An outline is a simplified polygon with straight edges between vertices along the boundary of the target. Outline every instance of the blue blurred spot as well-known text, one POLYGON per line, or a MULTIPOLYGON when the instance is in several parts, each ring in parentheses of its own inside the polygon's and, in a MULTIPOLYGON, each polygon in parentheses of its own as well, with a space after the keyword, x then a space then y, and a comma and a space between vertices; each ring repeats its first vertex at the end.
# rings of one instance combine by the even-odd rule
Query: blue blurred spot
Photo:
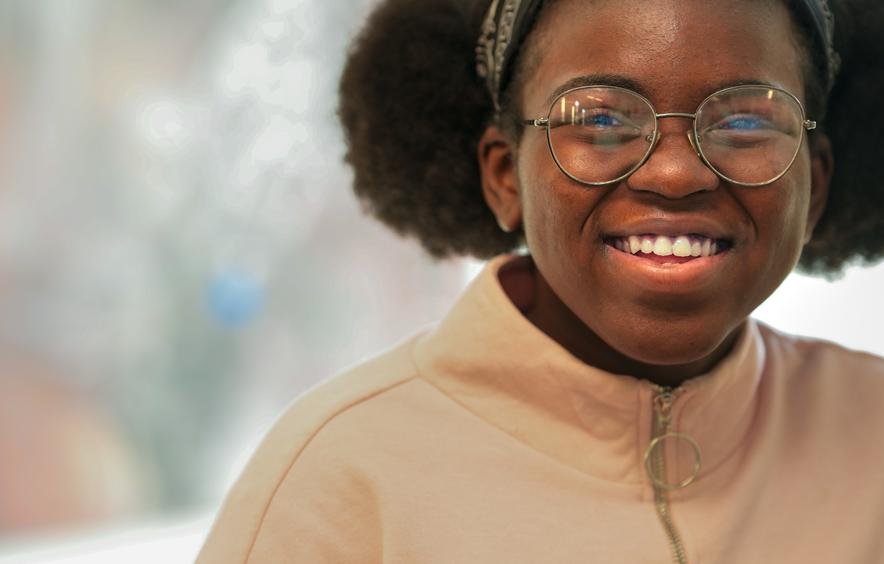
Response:
POLYGON ((210 281, 208 288, 208 303, 211 313, 220 323, 232 327, 240 327, 251 321, 258 313, 263 303, 264 291, 262 286, 253 274, 244 270, 233 269, 216 274, 210 281))

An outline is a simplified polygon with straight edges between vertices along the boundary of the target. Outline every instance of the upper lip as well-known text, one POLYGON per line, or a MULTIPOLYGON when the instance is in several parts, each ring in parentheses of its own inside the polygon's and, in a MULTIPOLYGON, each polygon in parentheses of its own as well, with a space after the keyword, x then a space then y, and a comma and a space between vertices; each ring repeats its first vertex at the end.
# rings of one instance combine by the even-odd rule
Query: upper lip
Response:
POLYGON ((713 239, 725 240, 733 242, 735 238, 732 231, 710 218, 693 216, 638 218, 623 223, 619 223, 616 229, 606 233, 605 237, 627 237, 633 235, 653 234, 674 237, 681 235, 695 234, 713 239))

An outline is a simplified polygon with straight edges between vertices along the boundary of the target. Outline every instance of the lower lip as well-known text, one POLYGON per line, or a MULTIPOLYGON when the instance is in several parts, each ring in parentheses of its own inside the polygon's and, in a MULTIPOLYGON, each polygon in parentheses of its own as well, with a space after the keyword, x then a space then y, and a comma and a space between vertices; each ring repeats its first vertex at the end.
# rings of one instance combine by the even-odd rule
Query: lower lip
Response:
POLYGON ((701 257, 678 264, 669 263, 663 264, 668 260, 684 261, 684 258, 672 257, 657 257, 653 260, 620 251, 608 245, 605 245, 611 258, 618 269, 623 270, 648 291, 692 291, 700 289, 709 283, 720 274, 731 255, 733 249, 729 248, 711 257, 701 257))

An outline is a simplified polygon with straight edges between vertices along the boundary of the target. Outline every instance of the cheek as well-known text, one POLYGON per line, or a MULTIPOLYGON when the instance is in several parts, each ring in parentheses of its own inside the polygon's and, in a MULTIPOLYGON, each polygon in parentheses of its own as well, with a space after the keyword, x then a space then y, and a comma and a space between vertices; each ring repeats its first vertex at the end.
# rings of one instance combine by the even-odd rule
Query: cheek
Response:
POLYGON ((793 255, 796 262, 803 246, 808 219, 810 200, 810 188, 811 178, 809 161, 804 152, 788 175, 783 180, 788 182, 776 182, 776 189, 771 191, 775 202, 771 202, 775 215, 767 224, 774 229, 773 237, 779 240, 781 251, 793 255))
POLYGON ((758 269, 766 274, 759 290, 763 293, 772 293, 794 268, 803 248, 807 223, 810 197, 810 173, 806 158, 800 160, 785 178, 770 186, 752 189, 743 201, 744 205, 749 211, 755 225, 757 240, 755 260, 767 262, 759 265, 758 269))
POLYGON ((554 177, 549 165, 555 166, 551 159, 543 153, 544 146, 536 138, 542 137, 529 130, 523 139, 516 162, 517 178, 522 211, 523 225, 528 246, 533 252, 537 249, 554 244, 557 238, 556 233, 560 228, 561 219, 555 196, 554 177))
MULTIPOLYGON (((582 241, 584 217, 582 210, 586 209, 586 204, 580 197, 579 192, 564 186, 553 174, 538 174, 524 177, 520 180, 523 215, 523 223, 528 248, 533 256, 556 257, 557 264, 569 264, 573 261, 566 258, 578 252, 585 242, 582 241)), ((541 262, 547 262, 544 258, 540 258, 541 262)))
POLYGON ((545 136, 537 136, 542 138, 542 143, 535 139, 523 143, 516 163, 524 229, 528 246, 533 254, 544 252, 566 253, 575 251, 574 245, 586 243, 581 240, 589 210, 593 209, 598 190, 589 189, 570 180, 558 169, 549 152, 545 136))

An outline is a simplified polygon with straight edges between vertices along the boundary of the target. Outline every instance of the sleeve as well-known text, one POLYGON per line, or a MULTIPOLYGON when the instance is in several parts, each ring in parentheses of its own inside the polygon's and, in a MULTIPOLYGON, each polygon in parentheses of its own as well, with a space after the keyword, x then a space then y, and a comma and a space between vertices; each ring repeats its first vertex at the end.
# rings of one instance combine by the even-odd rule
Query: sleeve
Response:
POLYGON ((329 445, 328 441, 316 440, 325 426, 339 414, 413 378, 414 370, 410 359, 413 338, 392 350, 333 379, 294 402, 273 427, 229 493, 195 564, 260 564, 301 562, 368 563, 380 561, 383 528, 371 487, 346 459, 357 445, 329 445))

